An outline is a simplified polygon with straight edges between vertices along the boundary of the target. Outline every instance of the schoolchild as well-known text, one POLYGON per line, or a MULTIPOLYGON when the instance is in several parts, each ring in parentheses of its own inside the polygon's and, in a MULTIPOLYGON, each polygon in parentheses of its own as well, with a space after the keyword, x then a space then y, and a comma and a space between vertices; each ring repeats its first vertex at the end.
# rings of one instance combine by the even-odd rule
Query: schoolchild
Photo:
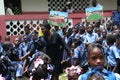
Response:
POLYGON ((87 72, 79 76, 78 80, 119 80, 120 79, 120 75, 117 74, 110 71, 106 70, 103 66, 105 62, 105 58, 104 57, 102 48, 100 46, 93 43, 92 43, 90 44, 89 44, 88 48, 88 52, 87 56, 88 58, 88 62, 90 66, 90 70, 87 72))
POLYGON ((113 70, 115 67, 117 63, 120 58, 120 55, 116 46, 115 47, 116 36, 110 33, 110 34, 107 35, 107 39, 108 49, 107 54, 108 54, 107 58, 110 70, 113 70))

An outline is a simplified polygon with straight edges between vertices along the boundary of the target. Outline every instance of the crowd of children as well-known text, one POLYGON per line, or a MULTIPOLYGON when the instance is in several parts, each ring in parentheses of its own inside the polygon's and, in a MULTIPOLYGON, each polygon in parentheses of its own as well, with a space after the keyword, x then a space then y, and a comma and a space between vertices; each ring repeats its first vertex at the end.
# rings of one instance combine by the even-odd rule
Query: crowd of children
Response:
MULTIPOLYGON (((44 67, 48 69, 44 69, 47 73, 48 71, 47 77, 43 75, 42 78, 48 80, 58 80, 60 73, 66 72, 69 80, 91 80, 91 78, 95 78, 102 76, 100 80, 104 79, 107 80, 112 80, 110 79, 116 80, 120 80, 119 74, 120 74, 119 66, 120 62, 120 29, 118 25, 113 25, 111 21, 108 21, 104 22, 104 19, 101 20, 93 22, 82 22, 70 28, 67 25, 63 28, 54 25, 52 26, 51 27, 47 20, 43 20, 43 24, 40 26, 40 30, 38 31, 42 31, 42 35, 38 33, 40 32, 35 31, 31 32, 30 30, 30 26, 28 25, 24 27, 25 32, 23 35, 16 37, 13 43, 11 43, 10 39, 11 38, 7 36, 5 39, 7 41, 3 42, 0 42, 0 51, 2 55, 6 54, 6 53, 10 52, 10 48, 14 49, 18 55, 17 59, 16 60, 15 54, 13 57, 9 56, 12 65, 16 65, 17 66, 15 74, 17 80, 19 80, 23 78, 23 76, 26 76, 26 72, 28 77, 32 76, 30 80, 41 80, 38 78, 36 79, 35 76, 39 77, 41 75, 37 75, 38 73, 43 74, 38 71, 42 71, 40 65, 38 64, 43 64, 45 63, 44 67), (38 59, 38 61, 35 60, 38 53, 40 55, 45 54, 49 57, 46 58, 46 57, 38 59), (31 70, 30 74, 27 73, 30 69, 31 70), (31 67, 32 62, 33 63, 35 64, 31 67), (42 62, 37 62, 40 61, 42 62)), ((5 76, 7 75, 2 75, 5 76)))

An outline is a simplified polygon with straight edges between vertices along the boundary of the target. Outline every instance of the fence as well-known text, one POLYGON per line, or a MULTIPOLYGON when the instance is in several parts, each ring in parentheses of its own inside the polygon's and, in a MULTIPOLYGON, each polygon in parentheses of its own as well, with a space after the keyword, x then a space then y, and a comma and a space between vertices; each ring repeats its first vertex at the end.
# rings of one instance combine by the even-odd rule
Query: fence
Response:
MULTIPOLYGON (((25 14, 23 15, 0 15, 0 35, 2 36, 2 40, 3 42, 6 35, 12 36, 11 37, 11 41, 13 41, 14 37, 20 35, 24 34, 24 26, 28 24, 30 25, 31 29, 31 31, 36 30, 38 30, 40 25, 41 24, 43 19, 49 19, 49 14, 47 11, 46 13, 42 13, 36 14, 34 13, 26 15, 25 14)), ((71 23, 71 27, 72 26, 78 23, 79 22, 84 21, 86 17, 84 12, 81 12, 77 13, 69 14, 68 19, 68 23, 71 23)), ((105 16, 103 17, 107 19, 105 20, 112 20, 112 16, 113 16, 111 11, 105 11, 103 15, 105 16)))

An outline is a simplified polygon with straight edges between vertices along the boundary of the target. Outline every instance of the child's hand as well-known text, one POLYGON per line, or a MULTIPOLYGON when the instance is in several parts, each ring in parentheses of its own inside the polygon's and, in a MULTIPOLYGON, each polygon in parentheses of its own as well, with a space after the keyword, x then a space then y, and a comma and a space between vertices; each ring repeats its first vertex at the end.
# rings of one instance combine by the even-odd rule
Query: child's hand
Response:
POLYGON ((73 59, 74 55, 74 54, 72 50, 70 51, 70 55, 73 59))
POLYGON ((62 64, 66 62, 68 62, 68 60, 62 60, 61 63, 62 64))
POLYGON ((86 47, 91 43, 87 42, 84 44, 84 48, 88 48, 86 47))
POLYGON ((21 57, 17 60, 20 61, 24 60, 23 59, 23 57, 21 57))

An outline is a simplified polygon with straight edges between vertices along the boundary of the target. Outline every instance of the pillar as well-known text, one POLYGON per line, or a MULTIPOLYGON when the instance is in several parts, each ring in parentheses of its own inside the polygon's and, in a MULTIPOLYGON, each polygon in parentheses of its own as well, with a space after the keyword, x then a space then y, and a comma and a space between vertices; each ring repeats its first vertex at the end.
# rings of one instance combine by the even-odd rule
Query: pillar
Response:
POLYGON ((0 15, 5 15, 5 11, 4 4, 4 0, 0 0, 0 15))

